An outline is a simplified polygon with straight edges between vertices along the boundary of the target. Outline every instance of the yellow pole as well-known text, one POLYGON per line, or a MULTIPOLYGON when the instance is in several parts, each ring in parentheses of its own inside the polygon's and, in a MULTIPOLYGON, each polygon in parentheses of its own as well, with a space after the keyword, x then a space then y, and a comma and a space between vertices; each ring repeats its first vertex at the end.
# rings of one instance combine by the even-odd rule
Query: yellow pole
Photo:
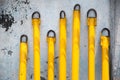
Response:
POLYGON ((34 12, 32 16, 32 20, 33 30, 33 40, 34 54, 34 80, 40 80, 40 27, 39 29, 40 23, 40 16, 39 12, 34 12))
POLYGON ((97 21, 96 23, 97 14, 95 10, 94 9, 90 9, 87 13, 87 18, 88 32, 88 80, 95 80, 95 28, 97 21), (93 11, 95 13, 95 17, 89 17, 89 13, 93 11))
POLYGON ((64 11, 61 11, 60 14, 60 22, 59 26, 60 24, 59 31, 59 80, 66 80, 66 16, 64 11))
POLYGON ((54 31, 53 30, 49 30, 47 34, 47 38, 48 48, 48 80, 54 80, 54 53, 55 47, 54 46, 56 39, 56 35, 54 31), (50 36, 50 33, 53 33, 54 35, 55 36, 50 36))
POLYGON ((79 64, 80 60, 79 62, 80 58, 79 60, 80 54, 79 56, 80 52, 80 45, 79 47, 80 43, 80 5, 78 4, 76 4, 74 8, 73 15, 73 21, 72 34, 72 80, 79 80, 79 64))
POLYGON ((102 31, 101 36, 101 42, 102 56, 102 80, 109 80, 109 53, 110 41, 109 36, 110 38, 110 33, 108 29, 106 28, 105 27, 102 31), (104 30, 108 31, 108 36, 103 35, 103 31, 106 31, 104 30))
POLYGON ((27 80, 26 78, 27 70, 27 66, 26 68, 27 64, 27 57, 28 51, 28 47, 27 43, 28 39, 26 35, 22 35, 20 41, 20 59, 19 72, 19 80, 27 80), (25 40, 23 40, 24 37, 25 40))

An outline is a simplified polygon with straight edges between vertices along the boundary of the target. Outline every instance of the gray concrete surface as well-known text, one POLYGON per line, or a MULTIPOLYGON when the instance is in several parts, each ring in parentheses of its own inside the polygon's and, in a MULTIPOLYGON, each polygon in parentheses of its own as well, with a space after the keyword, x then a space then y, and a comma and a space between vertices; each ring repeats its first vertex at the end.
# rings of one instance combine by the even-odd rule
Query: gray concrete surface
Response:
POLYGON ((58 57, 58 53, 59 47, 58 43, 59 39, 59 14, 61 10, 65 10, 67 17, 67 80, 71 80, 71 49, 72 29, 72 17, 73 9, 74 5, 78 3, 79 4, 81 5, 81 41, 80 45, 81 50, 80 55, 80 80, 88 80, 88 51, 88 42, 87 38, 88 36, 88 32, 86 22, 86 15, 87 11, 91 8, 94 8, 97 12, 98 17, 97 17, 96 38, 96 80, 101 80, 101 58, 100 37, 100 33, 103 28, 109 28, 111 32, 111 55, 112 60, 111 60, 113 80, 120 80, 120 57, 119 52, 120 48, 119 33, 120 35, 119 28, 119 23, 120 16, 119 18, 120 7, 119 5, 120 1, 118 0, 89 0, 38 0, 0 0, 0 12, 2 15, 2 10, 4 14, 11 14, 14 18, 14 22, 8 30, 6 32, 6 27, 0 25, 0 80, 18 80, 19 60, 19 50, 20 36, 23 34, 27 34, 28 36, 29 49, 27 67, 27 80, 33 80, 33 42, 32 33, 31 16, 34 11, 39 11, 41 15, 41 24, 40 29, 41 41, 41 77, 47 80, 47 48, 46 37, 47 31, 51 29, 55 30, 57 37, 55 53, 55 57, 57 57, 57 59, 55 59, 55 80, 58 80, 58 57))
POLYGON ((113 38, 114 40, 114 45, 115 45, 113 49, 112 56, 112 65, 113 67, 112 66, 113 74, 112 72, 113 78, 115 80, 120 80, 120 39, 119 34, 120 36, 120 30, 119 32, 120 28, 119 25, 120 27, 120 14, 119 16, 120 10, 120 4, 119 6, 120 0, 112 0, 113 11, 112 9, 114 16, 114 18, 111 14, 111 18, 114 24, 112 26, 112 30, 110 30, 114 32, 113 38))

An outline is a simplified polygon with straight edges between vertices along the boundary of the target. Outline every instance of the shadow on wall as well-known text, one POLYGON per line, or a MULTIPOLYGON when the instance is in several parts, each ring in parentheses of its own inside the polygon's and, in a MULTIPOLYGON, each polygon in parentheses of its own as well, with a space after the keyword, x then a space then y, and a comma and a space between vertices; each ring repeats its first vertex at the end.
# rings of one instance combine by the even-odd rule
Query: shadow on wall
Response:
POLYGON ((111 51, 110 58, 111 56, 110 64, 112 69, 111 72, 111 80, 120 80, 120 45, 119 47, 120 43, 120 36, 119 38, 120 32, 120 0, 110 0, 111 2, 111 17, 110 15, 111 19, 111 27, 112 25, 111 32, 111 51))

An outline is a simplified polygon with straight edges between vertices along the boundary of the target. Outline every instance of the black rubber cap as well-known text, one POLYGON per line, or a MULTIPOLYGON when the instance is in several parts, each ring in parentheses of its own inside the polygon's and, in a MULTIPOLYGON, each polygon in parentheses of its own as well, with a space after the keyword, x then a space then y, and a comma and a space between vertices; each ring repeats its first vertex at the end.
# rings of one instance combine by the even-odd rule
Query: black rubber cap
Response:
POLYGON ((89 9, 87 13, 87 17, 94 18, 98 17, 97 16, 97 13, 95 9, 91 8, 93 9, 89 9), (94 12, 95 16, 93 17, 89 16, 90 11, 91 12, 94 12))
POLYGON ((62 10, 60 13, 60 17, 61 19, 66 17, 65 11, 62 10))
POLYGON ((104 28, 103 30, 102 28, 101 34, 102 32, 102 35, 110 37, 110 32, 108 28, 104 28), (107 32, 107 34, 103 34, 104 32, 107 32))
POLYGON ((81 6, 78 4, 77 3, 74 7, 74 10, 80 10, 81 6))
POLYGON ((32 15, 32 19, 39 19, 40 17, 40 13, 37 11, 35 11, 32 15))
POLYGON ((47 37, 51 38, 55 38, 56 37, 56 33, 52 30, 49 30, 47 34, 47 37), (51 36, 50 33, 54 34, 51 36))
POLYGON ((28 39, 27 35, 23 35, 25 34, 21 35, 20 40, 20 42, 23 42, 27 43, 28 39))

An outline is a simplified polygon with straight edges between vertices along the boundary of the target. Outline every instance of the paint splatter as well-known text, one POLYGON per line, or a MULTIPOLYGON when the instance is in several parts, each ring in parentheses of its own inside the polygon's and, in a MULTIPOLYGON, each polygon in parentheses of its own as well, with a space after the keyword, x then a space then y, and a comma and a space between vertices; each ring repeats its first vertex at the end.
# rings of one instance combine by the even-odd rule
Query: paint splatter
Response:
POLYGON ((25 4, 27 4, 31 3, 27 0, 25 1, 21 1, 25 4))
POLYGON ((30 77, 31 80, 33 78, 33 74, 31 74, 30 77))
POLYGON ((6 49, 8 48, 3 48, 2 50, 1 48, 1 53, 6 54, 4 55, 8 54, 10 57, 12 55, 13 51, 11 50, 6 49))
POLYGON ((41 80, 47 80, 43 77, 41 77, 41 80))
POLYGON ((4 31, 8 31, 10 27, 11 27, 14 22, 14 17, 10 14, 4 14, 2 11, 2 14, 0 16, 0 24, 2 27, 3 28, 7 29, 4 31))
POLYGON ((9 50, 8 52, 8 56, 9 54, 11 56, 13 52, 14 51, 9 50))
POLYGON ((56 56, 55 59, 58 59, 60 57, 56 56))

